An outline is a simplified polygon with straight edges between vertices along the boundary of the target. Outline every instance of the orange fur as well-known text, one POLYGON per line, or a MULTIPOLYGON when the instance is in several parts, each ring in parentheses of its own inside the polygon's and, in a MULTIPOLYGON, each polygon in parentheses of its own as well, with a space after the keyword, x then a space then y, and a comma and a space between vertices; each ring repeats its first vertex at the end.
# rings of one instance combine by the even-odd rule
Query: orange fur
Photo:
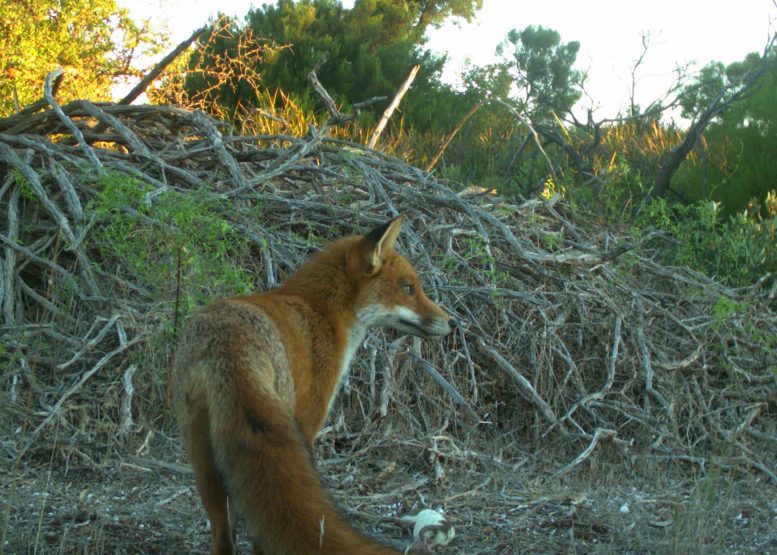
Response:
POLYGON ((200 311, 188 322, 177 353, 174 374, 174 405, 182 439, 193 467, 199 492, 211 523, 214 554, 234 554, 233 525, 227 501, 242 516, 254 542, 254 554, 278 555, 399 553, 362 536, 344 520, 324 490, 311 460, 313 442, 325 419, 354 352, 369 328, 382 325, 424 337, 446 335, 450 330, 448 316, 425 295, 411 265, 392 248, 402 224, 400 217, 367 234, 341 239, 311 258, 277 290, 220 300, 200 311))

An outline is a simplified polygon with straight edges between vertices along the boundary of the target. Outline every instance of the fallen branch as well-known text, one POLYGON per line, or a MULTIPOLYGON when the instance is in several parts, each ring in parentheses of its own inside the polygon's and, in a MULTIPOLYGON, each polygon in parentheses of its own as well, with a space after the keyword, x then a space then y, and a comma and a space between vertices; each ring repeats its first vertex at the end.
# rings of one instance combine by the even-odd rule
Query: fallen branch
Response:
POLYGON ((172 51, 166 56, 151 70, 146 74, 136 86, 132 88, 128 94, 117 103, 123 105, 130 104, 141 95, 152 82, 182 53, 198 38, 209 28, 206 25, 193 32, 191 36, 182 42, 172 51))
POLYGON ((17 458, 21 459, 29 449, 35 442, 40 433, 48 426, 61 410, 66 400, 77 391, 82 388, 84 384, 114 358, 136 344, 144 340, 145 336, 139 335, 128 341, 122 343, 115 349, 104 356, 89 370, 83 373, 76 382, 63 393, 40 424, 28 435, 26 444, 17 454, 17 458))
POLYGON ((615 437, 617 434, 615 430, 597 428, 594 433, 590 443, 574 460, 557 471, 552 476, 553 479, 557 478, 565 474, 584 461, 592 454, 598 443, 602 439, 607 439, 615 437))

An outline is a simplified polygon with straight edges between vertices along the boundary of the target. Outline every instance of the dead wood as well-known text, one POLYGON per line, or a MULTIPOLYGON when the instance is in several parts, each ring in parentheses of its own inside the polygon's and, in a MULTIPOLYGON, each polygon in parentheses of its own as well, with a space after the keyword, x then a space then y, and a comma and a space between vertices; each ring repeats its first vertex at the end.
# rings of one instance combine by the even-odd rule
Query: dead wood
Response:
MULTIPOLYGON (((208 193, 226 226, 251 245, 252 258, 247 260, 256 288, 273 287, 306 258, 314 244, 343 234, 359 232, 401 212, 409 218, 401 247, 417 266, 429 291, 461 324, 444 345, 428 341, 416 350, 382 332, 370 335, 350 381, 336 403, 329 434, 358 443, 364 451, 406 440, 435 452, 432 475, 444 476, 444 464, 489 460, 487 453, 498 449, 506 459, 520 456, 515 446, 540 440, 566 446, 567 458, 548 465, 549 474, 564 475, 595 456, 605 439, 620 450, 743 472, 754 469, 773 481, 777 464, 773 391, 777 320, 760 288, 732 290, 690 269, 665 267, 655 262, 646 237, 620 236, 557 200, 536 199, 518 205, 491 195, 467 196, 398 159, 311 129, 309 136, 233 136, 231 127, 206 115, 172 107, 74 102, 58 107, 47 84, 48 107, 0 120, 0 208, 2 256, 2 376, 14 387, 5 389, 1 415, 9 431, 24 423, 31 432, 2 438, 7 450, 16 458, 52 448, 44 432, 55 424, 77 444, 80 430, 99 421, 103 435, 129 437, 162 421, 164 353, 175 342, 163 324, 173 320, 176 276, 171 274, 168 288, 139 282, 93 238, 105 222, 97 218, 90 204, 108 176, 130 178, 151 188, 142 201, 151 207, 162 196, 208 193)), ((177 223, 156 220, 138 205, 117 208, 163 235, 177 223)), ((212 296, 232 293, 213 284, 212 296)))

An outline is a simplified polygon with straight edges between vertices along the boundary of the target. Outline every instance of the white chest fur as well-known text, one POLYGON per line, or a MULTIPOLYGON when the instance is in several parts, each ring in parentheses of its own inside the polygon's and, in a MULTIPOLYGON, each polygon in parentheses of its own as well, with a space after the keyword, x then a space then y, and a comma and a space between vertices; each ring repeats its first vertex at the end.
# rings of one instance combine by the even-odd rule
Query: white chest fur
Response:
POLYGON ((329 399, 327 410, 327 416, 331 410, 332 405, 348 373, 354 354, 363 342, 369 327, 365 321, 357 317, 356 322, 353 327, 349 330, 347 338, 347 343, 341 360, 336 383, 329 399))

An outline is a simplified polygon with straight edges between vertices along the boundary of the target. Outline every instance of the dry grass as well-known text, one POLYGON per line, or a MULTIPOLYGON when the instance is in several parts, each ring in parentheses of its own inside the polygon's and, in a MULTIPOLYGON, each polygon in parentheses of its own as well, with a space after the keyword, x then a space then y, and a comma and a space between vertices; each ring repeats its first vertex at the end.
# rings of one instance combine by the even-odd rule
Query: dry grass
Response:
POLYGON ((691 270, 657 265, 640 237, 618 236, 558 202, 538 200, 515 206, 492 196, 459 194, 399 160, 312 131, 308 136, 232 136, 230 128, 201 114, 166 107, 101 105, 78 101, 62 108, 0 121, 0 162, 9 170, 0 184, 0 217, 4 222, 1 432, 4 471, 0 485, 5 553, 205 553, 208 531, 165 404, 166 375, 176 315, 214 295, 229 294, 234 283, 271 288, 324 240, 368 228, 399 212, 409 216, 401 247, 419 269, 428 291, 462 323, 445 343, 424 342, 383 332, 369 335, 318 443, 319 468, 338 502, 360 527, 390 541, 407 544, 407 534, 390 517, 421 506, 442 507, 455 522, 459 535, 446 552, 477 553, 689 553, 767 552, 777 550, 775 491, 777 459, 774 349, 777 327, 767 293, 756 288, 733 291, 691 270), (178 219, 192 196, 210 194, 190 213, 225 225, 214 244, 186 240, 207 222, 178 219), (97 216, 94 203, 115 185, 143 187, 133 202, 114 199, 115 211, 97 216), (213 267, 226 269, 245 268, 232 283, 213 267), (123 247, 137 243, 147 246, 141 255, 123 247), (225 248, 220 258, 196 248, 225 248))

